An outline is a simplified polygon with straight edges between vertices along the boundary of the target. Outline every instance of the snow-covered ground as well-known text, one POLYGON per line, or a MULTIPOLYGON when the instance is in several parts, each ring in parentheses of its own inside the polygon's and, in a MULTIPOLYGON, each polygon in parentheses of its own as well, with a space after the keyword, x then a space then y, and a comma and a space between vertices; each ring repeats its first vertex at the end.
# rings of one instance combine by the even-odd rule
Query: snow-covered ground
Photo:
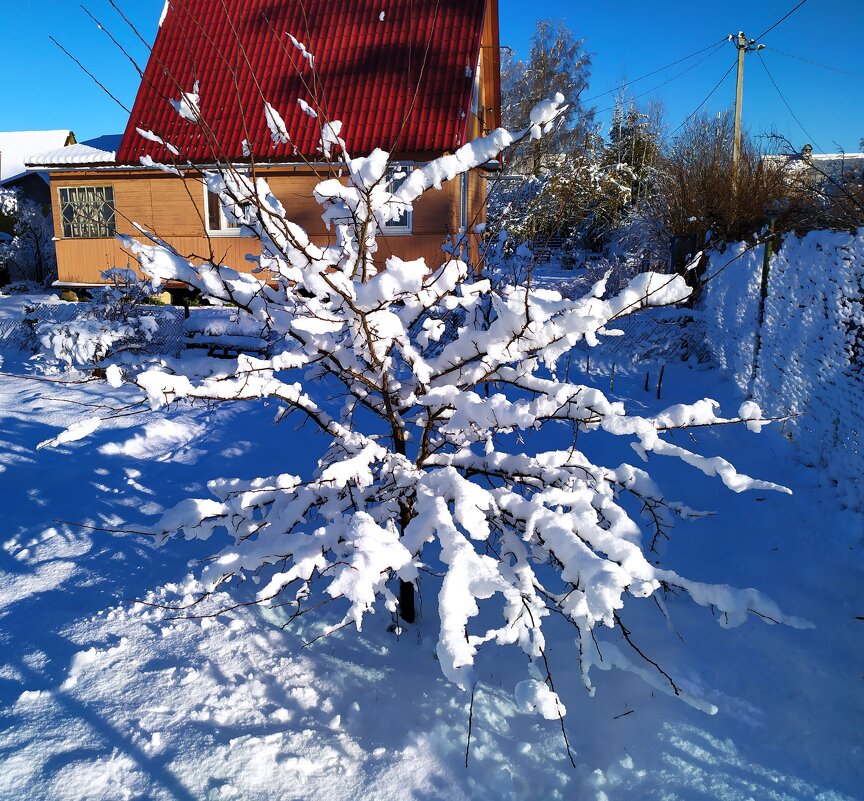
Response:
MULTIPOLYGON (((263 404, 119 417, 85 440, 35 449, 72 423, 134 399, 99 382, 68 386, 11 375, 25 371, 24 354, 6 351, 0 391, 0 799, 375 799, 507 799, 835 801, 864 798, 864 729, 861 516, 843 510, 811 469, 799 465, 779 426, 755 435, 731 426, 698 434, 701 452, 722 454, 747 473, 788 485, 795 494, 750 492, 737 495, 674 460, 652 457, 651 473, 674 498, 718 514, 674 529, 665 556, 670 566, 696 579, 756 587, 770 594, 788 613, 812 620, 815 629, 799 630, 752 621, 731 631, 716 626, 709 612, 682 598, 666 597, 671 626, 651 601, 624 611, 638 645, 685 686, 721 708, 712 718, 622 672, 596 674, 597 696, 588 698, 580 681, 573 641, 564 627, 548 650, 577 767, 570 766, 558 722, 520 714, 512 694, 526 667, 517 649, 485 653, 478 659, 470 754, 465 768, 470 698, 444 680, 435 657, 437 621, 431 583, 420 623, 397 636, 382 613, 367 619, 362 635, 348 628, 315 640, 341 613, 328 608, 287 623, 285 609, 241 606, 213 617, 179 620, 170 608, 196 599, 195 567, 218 547, 216 542, 175 542, 157 549, 147 536, 112 533, 111 529, 146 528, 160 510, 196 493, 213 477, 250 477, 311 466, 324 443, 310 430, 272 424, 274 409, 263 404)), ((733 413, 740 402, 733 385, 711 370, 666 365, 662 403, 716 396, 733 413)), ((641 364, 638 374, 616 369, 614 393, 655 409, 656 366, 641 364)), ((206 614, 251 598, 255 589, 239 588, 232 595, 210 599, 182 614, 206 614)), ((592 357, 592 370, 607 390, 610 366, 592 357)))

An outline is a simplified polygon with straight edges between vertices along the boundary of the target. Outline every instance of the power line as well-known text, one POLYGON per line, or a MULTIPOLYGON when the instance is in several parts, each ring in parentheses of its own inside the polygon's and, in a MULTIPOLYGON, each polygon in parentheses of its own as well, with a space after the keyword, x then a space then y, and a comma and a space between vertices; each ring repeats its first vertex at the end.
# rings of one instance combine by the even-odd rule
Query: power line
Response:
MULTIPOLYGON (((731 35, 719 41, 700 49, 665 66, 661 67, 623 84, 622 88, 639 82, 689 60, 710 50, 708 55, 654 87, 634 96, 634 100, 656 91, 684 75, 710 58, 728 41, 733 40, 731 35)), ((679 126, 663 138, 670 138, 692 119, 720 87, 732 71, 737 65, 737 58, 693 111, 682 122, 679 126)), ((775 29, 804 5, 808 0, 802 0, 753 40, 749 40, 752 45, 775 29)), ((776 91, 799 126, 812 141, 812 137, 806 130, 790 107, 760 54, 760 61, 776 91)), ((780 51, 777 52, 824 68, 856 77, 863 77, 853 73, 828 66, 780 51)), ((586 98, 585 103, 620 91, 618 87, 586 98)), ((595 113, 602 114, 615 108, 614 104, 595 113)), ((752 51, 757 52, 767 46, 761 44, 752 51)))
MULTIPOLYGON (((646 79, 697 56, 709 50, 713 50, 709 57, 717 50, 732 37, 725 37, 718 41, 666 65, 643 75, 630 81, 625 81, 624 84, 629 86, 646 79)), ((754 40, 755 41, 762 38, 793 14, 807 2, 807 0, 800 0, 800 2, 782 17, 774 23, 754 40)), ((685 73, 706 59, 704 59, 666 81, 636 97, 641 97, 660 88, 685 73)), ((587 103, 600 98, 614 93, 620 89, 616 87, 593 96, 586 98, 583 102, 587 103)), ((611 109, 603 109, 599 114, 611 109)), ((854 75, 852 72, 847 74, 854 75)))
POLYGON ((679 126, 668 134, 663 138, 669 138, 686 125, 687 122, 695 116, 722 84, 732 71, 737 65, 737 58, 735 59, 720 79, 709 92, 692 113, 685 118, 679 126))
MULTIPOLYGON (((626 86, 634 84, 673 67, 705 52, 713 48, 717 48, 728 40, 724 37, 723 39, 698 50, 673 62, 643 75, 630 81, 625 82, 626 86)), ((586 103, 604 96, 612 94, 618 91, 618 87, 611 89, 585 99, 586 103)))
MULTIPOLYGON (((659 84, 631 98, 635 100, 650 94, 683 76, 686 73, 691 71, 709 59, 719 51, 728 40, 724 36, 724 39, 712 46, 713 50, 706 56, 693 64, 659 84)), ((614 105, 600 110, 596 113, 601 114, 614 109, 614 105)), ((608 94, 618 90, 616 89, 604 94, 608 94)), ((698 52, 704 52, 704 49, 698 52)))
POLYGON ((810 142, 820 150, 823 150, 818 145, 812 135, 807 130, 801 122, 788 103, 760 53, 758 53, 760 61, 770 81, 774 87, 781 100, 797 124, 808 138, 810 142))
POLYGON ((787 57, 792 58, 811 65, 859 79, 864 80, 864 75, 814 61, 795 54, 789 53, 770 47, 764 48, 787 57))
POLYGON ((805 4, 808 0, 801 0, 798 4, 756 38, 757 40, 761 39, 778 26, 789 17, 805 4))

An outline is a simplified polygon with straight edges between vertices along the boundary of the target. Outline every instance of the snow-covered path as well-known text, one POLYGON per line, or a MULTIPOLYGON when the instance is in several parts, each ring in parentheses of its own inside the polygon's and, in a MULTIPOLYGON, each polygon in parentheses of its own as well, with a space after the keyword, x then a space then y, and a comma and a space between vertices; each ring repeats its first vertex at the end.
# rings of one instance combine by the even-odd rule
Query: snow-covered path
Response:
MULTIPOLYGON (((833 801, 864 798, 864 732, 862 586, 861 517, 843 511, 810 470, 796 463, 779 428, 757 436, 729 428, 699 436, 704 453, 722 453, 750 474, 788 484, 796 494, 733 493, 671 460, 653 457, 651 471, 672 496, 718 515, 675 529, 667 558, 690 577, 762 588, 789 612, 813 620, 816 629, 799 631, 753 621, 733 631, 716 627, 709 612, 681 599, 667 598, 672 629, 651 603, 625 610, 624 616, 643 648, 683 682, 722 708, 711 718, 623 673, 598 674, 596 699, 586 697, 566 632, 549 648, 558 690, 568 710, 566 725, 578 768, 568 762, 557 722, 521 715, 512 699, 514 685, 524 677, 524 662, 514 650, 480 658, 469 766, 464 765, 469 699, 444 681, 434 655, 436 621, 431 587, 423 622, 397 638, 382 615, 369 619, 361 636, 348 629, 306 646, 323 628, 322 618, 302 617, 284 631, 285 611, 245 607, 200 620, 174 620, 172 611, 137 601, 169 605, 195 598, 189 560, 205 559, 216 546, 196 541, 156 548, 146 539, 97 530, 147 525, 148 515, 201 489, 207 478, 301 469, 320 447, 311 432, 271 424, 273 408, 187 411, 170 416, 123 417, 87 440, 35 451, 35 446, 105 401, 106 385, 60 387, 3 375, 0 386, 0 799, 376 799, 519 799, 833 801)), ((713 373, 675 365, 666 369, 664 396, 676 399, 726 396, 733 410, 732 388, 713 373)), ((642 401, 640 376, 618 376, 618 391, 642 401)), ((21 368, 8 353, 5 370, 21 368)))

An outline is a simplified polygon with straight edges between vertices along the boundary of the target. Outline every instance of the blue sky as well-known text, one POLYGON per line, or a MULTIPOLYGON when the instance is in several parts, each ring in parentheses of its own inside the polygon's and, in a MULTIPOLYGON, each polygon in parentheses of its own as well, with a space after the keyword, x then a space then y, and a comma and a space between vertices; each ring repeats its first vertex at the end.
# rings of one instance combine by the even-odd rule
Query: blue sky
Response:
MULTIPOLYGON (((864 0, 810 0, 764 38, 762 57, 792 113, 778 95, 757 55, 747 56, 744 111, 745 123, 755 135, 775 129, 799 146, 810 140, 819 152, 856 151, 864 134, 864 0)), ((123 130, 126 114, 47 38, 52 35, 89 68, 122 103, 131 106, 139 79, 135 69, 77 4, 66 0, 39 0, 33 4, 3 0, 2 18, 3 87, 0 91, 0 130, 71 128, 80 140, 123 130)), ((502 43, 525 55, 538 18, 564 18, 594 58, 588 96, 595 96, 716 42, 726 35, 742 29, 755 38, 790 10, 799 0, 551 0, 529 3, 524 0, 500 0, 502 43)), ((667 122, 672 129, 692 113, 735 59, 735 48, 729 43, 632 86, 633 95, 648 91, 671 78, 675 79, 641 99, 663 98, 667 122), (703 62, 677 78, 678 73, 707 56, 703 62)), ((142 64, 148 51, 105 0, 88 0, 87 6, 142 64)), ((152 41, 163 4, 162 0, 117 0, 146 40, 152 41)), ((728 107, 734 100, 734 70, 705 105, 712 112, 728 107)), ((599 110, 609 105, 609 95, 593 101, 599 110)))
MULTIPOLYGON (((744 124, 756 135, 777 130, 798 147, 810 141, 818 152, 857 151, 864 132, 864 0, 810 0, 761 40, 767 47, 760 54, 792 113, 778 95, 757 54, 747 55, 745 66, 744 124)), ((759 36, 792 9, 800 0, 544 0, 532 4, 521 0, 500 0, 502 43, 512 46, 520 55, 528 52, 531 33, 538 18, 563 18, 593 57, 592 80, 586 95, 590 97, 660 68, 743 29, 750 39, 759 36)), ((737 53, 731 42, 633 85, 634 96, 654 88, 707 56, 704 62, 642 99, 662 98, 669 128, 674 129, 698 107, 734 61, 737 53)), ((734 105, 735 77, 734 69, 704 107, 715 112, 734 105)), ((611 105, 608 95, 593 101, 598 110, 611 105)))

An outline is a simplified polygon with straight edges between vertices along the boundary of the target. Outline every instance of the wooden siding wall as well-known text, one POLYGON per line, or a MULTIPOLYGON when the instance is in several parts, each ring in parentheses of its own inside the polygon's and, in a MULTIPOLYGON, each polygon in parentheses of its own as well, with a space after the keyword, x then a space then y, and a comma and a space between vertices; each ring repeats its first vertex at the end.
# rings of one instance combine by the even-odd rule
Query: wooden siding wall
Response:
POLYGON ((481 115, 483 119, 483 129, 488 132, 501 126, 500 67, 500 45, 498 0, 487 0, 487 6, 485 15, 481 46, 481 115))
POLYGON ((469 174, 468 191, 468 218, 470 235, 471 251, 470 257, 473 264, 481 266, 480 255, 481 236, 473 233, 478 225, 485 225, 487 218, 487 180, 479 170, 474 170, 469 174))
MULTIPOLYGON (((212 254, 217 261, 242 271, 250 271, 254 265, 246 259, 246 254, 257 255, 261 250, 256 240, 229 235, 205 236, 204 231, 205 198, 202 184, 196 177, 182 180, 168 174, 119 171, 53 174, 51 181, 60 284, 97 284, 102 282, 101 273, 112 267, 135 268, 135 261, 116 239, 76 239, 63 237, 58 192, 62 187, 111 185, 114 189, 117 231, 144 240, 132 223, 138 223, 176 248, 181 255, 206 259, 212 254)), ((383 264, 387 257, 396 254, 405 259, 425 258, 432 267, 442 261, 441 246, 448 235, 459 228, 459 182, 455 181, 427 193, 415 204, 412 234, 383 234, 379 236, 379 254, 376 260, 383 264)), ((308 171, 280 169, 268 172, 267 177, 274 194, 285 206, 289 219, 301 225, 318 245, 333 242, 321 219, 321 208, 311 196, 318 179, 308 171)))

